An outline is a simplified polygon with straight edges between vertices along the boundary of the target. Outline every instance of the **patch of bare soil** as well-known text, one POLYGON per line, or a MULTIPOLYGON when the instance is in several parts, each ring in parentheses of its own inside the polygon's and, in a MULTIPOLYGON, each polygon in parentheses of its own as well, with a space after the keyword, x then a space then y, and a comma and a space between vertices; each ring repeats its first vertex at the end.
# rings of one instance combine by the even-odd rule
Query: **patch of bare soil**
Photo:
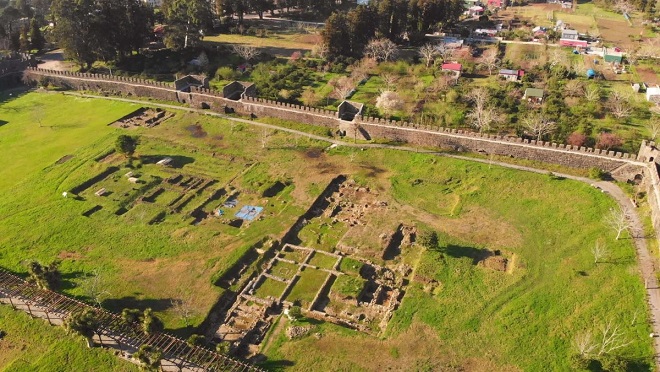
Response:
POLYGON ((522 235, 515 227, 500 218, 493 217, 490 211, 481 207, 475 206, 466 207, 462 210, 460 218, 451 218, 434 215, 407 205, 403 205, 399 207, 412 216, 411 217, 450 235, 482 245, 495 248, 519 247, 522 242, 522 235))
POLYGON ((660 77, 651 69, 646 67, 640 66, 636 66, 636 72, 639 74, 641 81, 651 85, 660 83, 660 77))
POLYGON ((59 260, 74 260, 79 259, 83 257, 81 253, 78 252, 62 251, 57 256, 59 260))
POLYGON ((305 157, 311 159, 316 159, 320 158, 323 154, 323 150, 321 149, 316 148, 312 148, 307 150, 304 152, 305 157))
POLYGON ((116 152, 113 152, 98 160, 99 163, 113 163, 120 160, 124 158, 124 156, 123 155, 116 152))
POLYGON ((161 123, 175 114, 167 112, 159 108, 154 109, 150 108, 141 108, 110 124, 110 126, 126 129, 136 129, 139 127, 144 127, 151 128, 161 123))
POLYGON ((64 163, 69 160, 73 158, 73 155, 65 155, 56 161, 56 164, 60 164, 64 163))
POLYGON ((479 261, 478 265, 482 266, 489 269, 497 271, 507 272, 509 260, 507 257, 502 255, 499 251, 491 252, 489 251, 488 256, 479 261))
POLYGON ((200 124, 195 124, 187 127, 186 128, 190 134, 192 138, 203 138, 207 136, 208 134, 203 128, 200 124))

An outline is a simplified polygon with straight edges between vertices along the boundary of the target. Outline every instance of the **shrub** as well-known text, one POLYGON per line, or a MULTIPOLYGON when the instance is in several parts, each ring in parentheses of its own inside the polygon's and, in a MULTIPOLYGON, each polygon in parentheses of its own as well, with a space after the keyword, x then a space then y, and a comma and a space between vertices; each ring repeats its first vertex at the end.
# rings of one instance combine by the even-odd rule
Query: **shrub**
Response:
POLYGON ((235 70, 229 67, 220 67, 216 72, 218 79, 225 80, 236 80, 239 78, 240 74, 235 70))
POLYGON ((600 360, 603 369, 609 372, 624 372, 629 370, 628 365, 629 364, 627 360, 619 356, 611 355, 605 355, 600 360))
POLYGON ((622 139, 618 135, 611 133, 603 132, 597 137, 596 147, 600 149, 609 150, 612 148, 621 146, 623 143, 622 139))
POLYGON ((582 146, 586 143, 587 137, 585 134, 578 132, 573 132, 568 136, 567 140, 567 144, 574 146, 582 146))
POLYGON ((417 242, 424 247, 430 249, 437 249, 439 244, 439 239, 437 234, 435 231, 427 230, 419 234, 418 239, 417 237, 417 242))
POLYGON ((573 370, 585 370, 589 369, 592 360, 587 358, 584 356, 580 354, 573 354, 570 358, 570 364, 573 370))
POLYGON ((589 176, 590 178, 602 180, 606 178, 607 176, 607 172, 599 168, 590 168, 589 171, 589 176))

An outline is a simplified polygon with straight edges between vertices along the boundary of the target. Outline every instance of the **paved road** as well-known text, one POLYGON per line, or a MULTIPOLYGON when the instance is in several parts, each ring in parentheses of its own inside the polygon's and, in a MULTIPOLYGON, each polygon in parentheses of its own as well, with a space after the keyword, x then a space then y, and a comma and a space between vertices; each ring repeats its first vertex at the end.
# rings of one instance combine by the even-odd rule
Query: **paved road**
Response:
MULTIPOLYGON (((587 178, 553 172, 555 175, 589 184, 610 195, 631 218, 632 226, 630 233, 634 241, 641 276, 645 282, 651 322, 654 334, 660 335, 660 290, 655 273, 654 260, 649 253, 643 226, 636 209, 629 197, 615 184, 610 182, 592 180, 587 178)), ((113 97, 107 97, 85 94, 65 92, 64 94, 126 102, 138 104, 193 112, 222 118, 251 125, 287 132, 314 139, 324 141, 343 146, 363 148, 387 148, 415 152, 421 152, 458 159, 489 164, 525 171, 545 174, 549 171, 529 167, 500 162, 455 155, 410 147, 381 144, 358 144, 312 134, 300 131, 233 117, 205 110, 138 100, 113 97)), ((660 369, 660 337, 655 337, 654 342, 656 366, 660 369)))

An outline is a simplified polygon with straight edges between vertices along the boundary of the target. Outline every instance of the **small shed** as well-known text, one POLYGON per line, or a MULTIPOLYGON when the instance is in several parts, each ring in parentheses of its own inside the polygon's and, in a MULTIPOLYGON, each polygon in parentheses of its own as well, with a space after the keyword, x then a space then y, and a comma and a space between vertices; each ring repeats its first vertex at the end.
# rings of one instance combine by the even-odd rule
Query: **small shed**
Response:
POLYGON ((605 62, 616 63, 622 63, 623 59, 623 53, 622 53, 610 48, 606 48, 604 52, 604 58, 605 62))
POLYGON ((525 73, 524 70, 501 69, 498 75, 504 79, 508 81, 513 81, 513 82, 517 81, 524 76, 525 73))
POLYGON ((453 77, 454 77, 457 81, 460 76, 462 71, 462 65, 459 63, 443 63, 441 69, 442 71, 451 73, 453 77))
POLYGON ((649 86, 648 86, 646 90, 646 97, 647 101, 652 102, 656 102, 654 103, 660 104, 660 86, 657 85, 653 87, 649 86))
POLYGON ((544 92, 542 89, 534 88, 527 88, 524 94, 523 99, 526 99, 531 102, 540 103, 542 102, 544 96, 544 92))

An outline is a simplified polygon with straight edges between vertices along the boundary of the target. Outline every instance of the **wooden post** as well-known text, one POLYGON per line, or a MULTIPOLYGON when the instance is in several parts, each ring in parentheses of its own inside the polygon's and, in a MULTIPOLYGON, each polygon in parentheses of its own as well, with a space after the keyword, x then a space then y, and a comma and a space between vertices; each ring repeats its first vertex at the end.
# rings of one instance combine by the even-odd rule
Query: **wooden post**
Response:
POLYGON ((45 309, 44 308, 44 312, 46 316, 47 322, 48 320, 49 325, 53 325, 51 321, 47 310, 45 309))

